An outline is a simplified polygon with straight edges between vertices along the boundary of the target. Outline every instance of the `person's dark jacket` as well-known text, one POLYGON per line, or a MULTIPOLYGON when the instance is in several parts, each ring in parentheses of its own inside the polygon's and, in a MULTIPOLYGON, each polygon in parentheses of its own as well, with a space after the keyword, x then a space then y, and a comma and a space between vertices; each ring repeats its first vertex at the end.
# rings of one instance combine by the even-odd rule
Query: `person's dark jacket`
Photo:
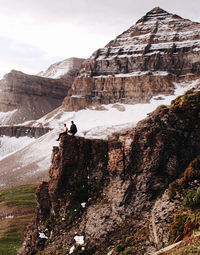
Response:
POLYGON ((77 134, 77 128, 75 124, 72 124, 70 128, 70 131, 68 131, 74 135, 76 132, 77 134))

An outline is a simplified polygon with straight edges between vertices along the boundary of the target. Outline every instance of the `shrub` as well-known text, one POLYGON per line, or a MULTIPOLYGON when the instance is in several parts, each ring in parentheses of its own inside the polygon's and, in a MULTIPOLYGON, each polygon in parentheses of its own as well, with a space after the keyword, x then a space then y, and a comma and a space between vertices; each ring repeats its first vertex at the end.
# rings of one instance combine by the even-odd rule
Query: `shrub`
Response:
POLYGON ((170 239, 169 243, 172 244, 175 240, 179 239, 179 240, 183 238, 184 229, 187 218, 188 217, 181 212, 180 212, 176 214, 175 215, 174 220, 171 224, 170 226, 170 230, 171 236, 170 234, 170 239))
POLYGON ((192 191, 188 191, 188 192, 183 202, 183 207, 186 207, 192 209, 200 208, 200 188, 195 191, 193 189, 192 191))
POLYGON ((128 255, 131 254, 129 255, 133 254, 133 250, 134 249, 131 248, 127 249, 124 251, 125 255, 128 255))
POLYGON ((175 197, 176 193, 176 192, 178 185, 176 181, 175 181, 171 183, 170 182, 168 193, 169 199, 173 199, 175 197))
POLYGON ((115 247, 115 249, 118 253, 124 250, 124 247, 120 244, 116 244, 115 247))
MULTIPOLYGON (((173 199, 178 191, 178 193, 184 193, 185 190, 188 186, 189 182, 199 179, 200 179, 200 157, 198 157, 191 162, 184 172, 184 176, 182 178, 171 183, 170 183, 169 187, 168 192, 169 199, 173 199)), ((198 200, 198 197, 196 197, 194 198, 198 200)))
POLYGON ((190 214, 187 218, 184 231, 184 236, 187 235, 192 235, 192 234, 194 230, 199 228, 200 222, 200 213, 192 213, 194 214, 190 214))
POLYGON ((184 178, 186 182, 192 181, 196 179, 200 178, 200 157, 197 158, 190 163, 188 167, 185 171, 184 174, 184 178))
POLYGON ((160 113, 161 115, 164 111, 168 110, 168 107, 166 105, 161 105, 157 107, 155 111, 155 113, 160 113))
POLYGON ((184 178, 182 178, 180 179, 175 181, 171 183, 170 183, 169 187, 168 192, 169 199, 173 199, 178 191, 179 194, 180 193, 182 193, 184 189, 184 187, 185 189, 187 185, 186 184, 184 178))

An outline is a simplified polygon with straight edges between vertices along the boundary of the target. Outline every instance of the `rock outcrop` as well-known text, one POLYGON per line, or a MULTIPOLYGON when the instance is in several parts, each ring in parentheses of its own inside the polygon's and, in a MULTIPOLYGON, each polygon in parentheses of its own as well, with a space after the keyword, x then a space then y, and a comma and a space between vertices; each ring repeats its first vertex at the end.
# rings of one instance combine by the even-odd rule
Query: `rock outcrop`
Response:
POLYGON ((37 119, 48 113, 56 108, 61 105, 63 100, 66 95, 68 90, 71 88, 71 84, 63 80, 55 79, 44 78, 32 75, 28 75, 18 71, 12 71, 5 75, 3 79, 0 82, 0 110, 2 118, 1 117, 0 124, 3 125, 9 125, 21 123, 30 120, 37 119))
POLYGON ((88 140, 78 137, 66 136, 61 139, 60 147, 53 147, 52 164, 49 170, 50 181, 44 182, 39 186, 36 193, 38 202, 38 206, 35 219, 27 228, 23 247, 19 254, 55 254, 93 254, 97 255, 110 254, 117 254, 121 251, 128 252, 125 254, 152 254, 157 250, 166 245, 169 239, 169 233, 168 226, 173 217, 173 213, 179 206, 181 201, 170 201, 166 193, 169 183, 182 176, 183 172, 190 162, 200 154, 200 91, 191 91, 185 95, 177 98, 170 107, 164 106, 160 107, 134 128, 128 132, 111 137, 109 141, 93 140, 88 140), (165 223, 163 228, 159 223, 159 219, 165 223))
POLYGON ((73 84, 72 89, 62 105, 68 110, 73 110, 74 105, 79 104, 81 109, 89 104, 121 102, 128 103, 144 102, 148 101, 151 97, 160 93, 173 93, 173 82, 180 78, 187 79, 189 75, 200 75, 200 24, 167 12, 158 7, 156 7, 139 20, 136 24, 110 42, 103 48, 98 50, 87 60, 83 64, 83 66, 73 84))
POLYGON ((45 134, 51 130, 50 128, 36 127, 17 126, 16 126, 0 126, 0 136, 6 135, 5 136, 13 137, 13 136, 18 138, 19 137, 27 136, 29 137, 33 137, 37 138, 45 134))

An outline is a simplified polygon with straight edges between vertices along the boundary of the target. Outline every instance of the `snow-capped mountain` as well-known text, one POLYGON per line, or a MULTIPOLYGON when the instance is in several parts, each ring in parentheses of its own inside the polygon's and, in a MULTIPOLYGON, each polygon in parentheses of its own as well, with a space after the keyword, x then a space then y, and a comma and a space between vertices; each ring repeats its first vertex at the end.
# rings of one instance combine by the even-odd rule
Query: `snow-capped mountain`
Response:
POLYGON ((82 62, 86 59, 76 58, 68 58, 68 59, 61 61, 58 62, 53 64, 45 71, 40 72, 38 75, 39 76, 43 77, 56 79, 61 78, 67 78, 67 75, 69 75, 76 72, 77 74, 81 66, 82 62))
POLYGON ((200 24, 167 12, 160 8, 156 7, 139 20, 136 24, 107 44, 104 48, 100 49, 93 53, 92 57, 87 61, 84 67, 80 72, 82 76, 91 75, 95 77, 103 75, 115 75, 115 77, 125 77, 137 75, 144 75, 148 72, 154 72, 153 75, 166 75, 168 72, 176 75, 184 75, 190 73, 194 73, 200 70, 200 58, 199 54, 200 50, 200 24))
POLYGON ((90 59, 85 61, 79 75, 75 80, 72 86, 73 90, 71 94, 72 98, 68 97, 65 101, 66 109, 73 110, 74 105, 81 101, 80 108, 83 108, 89 104, 103 103, 124 102, 128 103, 145 102, 149 100, 158 93, 173 93, 173 81, 177 81, 181 77, 186 80, 191 79, 191 75, 199 75, 200 71, 200 24, 167 12, 157 6, 143 17, 134 25, 106 45, 105 47, 94 52, 90 59))

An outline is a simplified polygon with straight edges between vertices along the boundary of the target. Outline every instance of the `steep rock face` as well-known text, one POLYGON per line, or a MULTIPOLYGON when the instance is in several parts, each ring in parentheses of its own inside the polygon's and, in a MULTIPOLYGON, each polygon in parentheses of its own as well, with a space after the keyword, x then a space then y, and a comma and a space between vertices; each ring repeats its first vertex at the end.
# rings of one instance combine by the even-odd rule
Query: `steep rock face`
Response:
POLYGON ((3 135, 11 137, 13 136, 18 138, 19 137, 27 136, 29 137, 33 137, 37 138, 45 134, 51 130, 52 129, 40 127, 35 127, 17 126, 0 126, 0 136, 4 136, 3 135))
POLYGON ((62 101, 71 85, 66 82, 62 80, 57 80, 45 78, 40 77, 32 75, 28 75, 18 71, 11 71, 10 73, 6 74, 0 82, 0 112, 5 112, 6 117, 1 120, 0 124, 6 125, 7 124, 15 124, 23 122, 27 120, 37 119, 41 117, 61 105, 62 101))
POLYGON ((170 201, 166 193, 169 183, 180 176, 191 161, 200 154, 200 92, 190 92, 184 96, 180 97, 169 107, 160 107, 147 118, 139 123, 136 128, 120 135, 113 136, 109 141, 87 140, 83 138, 68 136, 63 137, 59 147, 53 147, 52 164, 49 171, 50 178, 49 182, 43 182, 39 187, 36 194, 39 203, 35 220, 26 230, 23 248, 18 254, 34 254, 38 251, 42 254, 68 254, 70 250, 72 254, 116 254, 123 241, 124 248, 131 247, 131 254, 152 254, 158 249, 166 245, 169 239, 169 232, 168 227, 173 218, 173 213, 180 205, 180 201, 170 201), (128 237, 126 241, 121 240, 123 236, 128 237), (160 219, 163 224, 158 224, 160 219))
MULTIPOLYGON (((88 102, 111 103, 114 101, 121 101, 129 103, 142 102, 147 100, 154 95, 163 92, 170 93, 173 88, 173 81, 179 77, 191 75, 199 75, 200 67, 200 24, 169 13, 158 7, 150 11, 133 26, 105 46, 105 47, 94 52, 90 59, 85 61, 78 77, 73 84, 71 95, 78 95, 87 98, 88 102)), ((69 98, 65 105, 67 110, 69 98)))
POLYGON ((118 102, 123 103, 143 103, 148 102, 154 96, 160 94, 169 94, 173 93, 174 89, 173 81, 177 81, 177 78, 171 75, 158 76, 149 74, 142 76, 120 77, 106 77, 98 78, 76 77, 72 88, 76 90, 69 90, 69 93, 78 93, 77 95, 67 96, 64 100, 62 106, 69 111, 78 110, 86 107, 91 104, 106 104, 118 102))
POLYGON ((81 67, 81 65, 85 59, 79 58, 71 58, 64 60, 51 65, 46 71, 43 71, 38 74, 38 76, 56 79, 61 78, 66 80, 72 84, 74 79, 74 77, 76 77, 81 67))

